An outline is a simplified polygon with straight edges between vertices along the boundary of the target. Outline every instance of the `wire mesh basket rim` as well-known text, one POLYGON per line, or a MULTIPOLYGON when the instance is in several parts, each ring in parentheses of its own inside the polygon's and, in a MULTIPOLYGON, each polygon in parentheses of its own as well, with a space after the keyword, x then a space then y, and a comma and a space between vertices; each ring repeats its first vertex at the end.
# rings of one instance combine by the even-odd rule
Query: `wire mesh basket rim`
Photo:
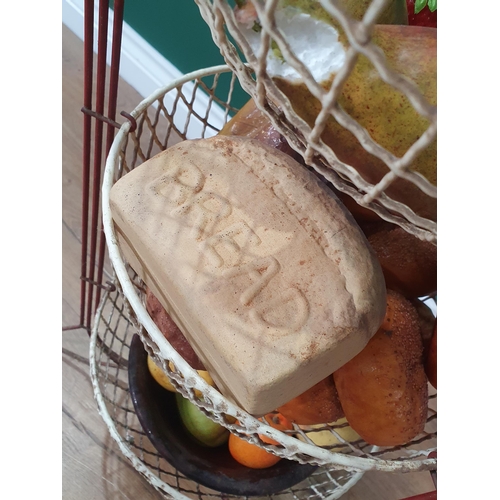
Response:
MULTIPOLYGON (((346 470, 361 471, 375 470, 391 472, 397 471, 404 472, 433 469, 436 465, 436 459, 428 458, 417 460, 387 460, 379 458, 360 457, 331 451, 297 439, 263 423, 228 400, 206 382, 177 352, 165 338, 151 318, 139 297, 127 271, 126 264, 122 257, 111 214, 109 197, 114 177, 114 171, 120 160, 120 152, 131 126, 131 122, 125 122, 118 132, 111 146, 104 170, 102 188, 102 210, 103 226, 110 260, 124 295, 135 315, 137 322, 145 328, 155 345, 150 347, 161 357, 171 360, 187 385, 188 390, 180 392, 200 407, 200 402, 191 396, 193 389, 199 390, 211 404, 207 406, 209 412, 213 408, 222 413, 230 414, 238 420, 240 425, 251 432, 265 435, 281 444, 284 448, 297 450, 295 454, 311 457, 303 462, 319 465, 333 465, 346 470)), ((135 118, 160 97, 178 86, 193 80, 218 73, 231 71, 228 65, 219 65, 189 73, 156 91, 144 100, 130 113, 135 118)), ((219 422, 234 431, 238 428, 226 422, 219 422)), ((289 458, 285 452, 284 457, 289 458)))
MULTIPOLYGON (((100 339, 99 334, 99 327, 103 319, 103 312, 113 290, 109 288, 103 295, 95 314, 93 326, 91 330, 89 349, 89 356, 90 376, 99 414, 107 426, 112 437, 125 457, 130 460, 133 467, 149 481, 152 486, 162 494, 166 494, 175 500, 191 500, 191 497, 184 495, 181 491, 170 485, 163 480, 136 454, 126 440, 121 436, 115 421, 107 407, 106 398, 101 389, 102 380, 100 380, 97 357, 100 339)), ((351 471, 348 476, 348 480, 342 484, 335 481, 331 484, 335 487, 322 500, 337 500, 354 486, 363 476, 365 472, 357 471, 351 471)), ((226 498, 223 493, 220 498, 226 498)), ((268 498, 274 498, 273 494, 268 498)), ((284 490, 284 493, 289 490, 284 490)))
POLYGON ((100 389, 95 356, 97 347, 98 329, 102 312, 109 294, 108 290, 103 296, 96 312, 90 338, 89 353, 90 376, 93 388, 94 395, 97 405, 99 414, 107 426, 111 436, 115 440, 124 456, 128 458, 136 470, 140 473, 158 490, 162 490, 170 495, 177 500, 184 500, 186 497, 156 476, 136 455, 128 445, 122 439, 106 406, 103 395, 100 389))

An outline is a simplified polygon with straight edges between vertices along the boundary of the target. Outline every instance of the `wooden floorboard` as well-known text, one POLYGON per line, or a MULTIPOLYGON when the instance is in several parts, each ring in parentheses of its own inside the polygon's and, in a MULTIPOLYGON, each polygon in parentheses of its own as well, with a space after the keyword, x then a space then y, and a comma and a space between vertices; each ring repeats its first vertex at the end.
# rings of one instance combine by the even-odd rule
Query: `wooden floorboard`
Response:
MULTIPOLYGON (((89 342, 87 331, 77 329, 63 332, 62 377, 62 450, 63 464, 62 477, 63 499, 68 500, 115 500, 124 499, 159 500, 161 496, 130 464, 122 455, 98 413, 89 376, 88 355, 89 342)), ((63 326, 79 325, 80 305, 81 219, 82 182, 81 177, 82 153, 83 54, 82 42, 63 25, 62 82, 62 142, 63 146, 62 157, 62 238, 63 242, 62 283, 63 326)), ((342 498, 352 500, 400 500, 407 497, 432 490, 433 484, 428 473, 405 474, 407 475, 370 472, 364 475, 363 479, 342 498)), ((121 80, 118 101, 118 110, 131 110, 143 99, 136 91, 121 80)))
MULTIPOLYGON (((150 500, 161 498, 159 494, 131 465, 119 450, 97 410, 89 374, 89 339, 87 331, 79 329, 62 332, 62 493, 65 500, 145 499, 150 500)), ((83 115, 81 109, 83 105, 83 44, 75 35, 63 25, 62 78, 62 279, 62 326, 68 327, 80 324, 81 221, 82 192, 82 133, 83 115)), ((119 109, 131 110, 143 97, 121 80, 119 109)))

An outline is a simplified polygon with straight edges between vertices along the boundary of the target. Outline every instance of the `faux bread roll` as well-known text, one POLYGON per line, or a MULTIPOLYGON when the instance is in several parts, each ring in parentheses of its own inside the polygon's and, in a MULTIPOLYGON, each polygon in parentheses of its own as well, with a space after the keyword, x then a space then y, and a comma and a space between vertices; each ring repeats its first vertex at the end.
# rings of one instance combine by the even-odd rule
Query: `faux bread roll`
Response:
POLYGON ((273 410, 302 393, 329 375, 360 352, 381 324, 385 311, 385 284, 380 266, 360 229, 338 199, 307 170, 287 155, 254 140, 217 136, 209 139, 185 141, 169 148, 127 174, 115 183, 110 193, 110 205, 122 251, 128 261, 160 301, 186 337, 223 394, 253 415, 261 415, 273 410))

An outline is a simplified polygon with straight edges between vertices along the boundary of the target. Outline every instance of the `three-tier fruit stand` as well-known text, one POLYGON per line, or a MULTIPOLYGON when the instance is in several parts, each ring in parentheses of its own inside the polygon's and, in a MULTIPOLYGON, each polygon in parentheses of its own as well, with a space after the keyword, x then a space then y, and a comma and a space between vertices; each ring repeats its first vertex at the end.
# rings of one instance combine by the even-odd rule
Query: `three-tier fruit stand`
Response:
MULTIPOLYGON (((93 53, 94 6, 92 1, 85 2, 85 31, 84 48, 85 72, 83 164, 81 295, 80 324, 66 329, 83 328, 89 332, 91 375, 98 410, 121 451, 138 471, 166 498, 187 499, 227 498, 232 496, 207 487, 177 471, 157 450, 138 419, 131 396, 128 375, 129 355, 133 336, 139 335, 148 353, 163 366, 180 393, 202 408, 208 416, 235 432, 247 434, 252 441, 286 459, 318 466, 309 478, 269 498, 333 499, 342 497, 368 470, 392 472, 429 471, 435 476, 437 465, 436 453, 437 397, 435 391, 430 393, 427 424, 423 433, 404 446, 377 448, 362 441, 346 442, 336 426, 326 424, 315 431, 331 433, 339 444, 332 446, 317 446, 308 430, 297 426, 292 433, 276 431, 235 405, 203 380, 167 342, 146 311, 144 303, 144 284, 134 272, 121 253, 110 214, 108 193, 117 179, 173 143, 190 138, 213 136, 237 110, 231 98, 237 82, 255 99, 296 151, 303 155, 310 166, 382 216, 424 239, 436 241, 436 224, 416 217, 404 207, 398 212, 392 200, 382 197, 384 184, 361 188, 330 160, 332 153, 321 143, 307 141, 311 133, 292 115, 278 111, 275 90, 255 54, 247 53, 245 63, 232 44, 240 36, 228 1, 197 1, 199 8, 226 60, 227 65, 201 69, 166 84, 141 102, 131 112, 121 112, 122 124, 117 123, 116 101, 118 85, 124 0, 115 0, 113 5, 112 52, 110 79, 106 96, 106 61, 109 6, 101 1, 99 7, 96 80, 94 82, 93 53), (280 445, 274 446, 264 443, 258 436, 267 431, 280 445), (108 258, 113 268, 113 277, 107 281, 103 269, 108 258), (92 87, 96 85, 96 102, 92 103, 92 87), (202 402, 195 394, 199 390, 204 396, 202 402), (222 81, 226 91, 221 97, 220 87, 222 81)), ((358 24, 347 18, 345 28, 361 39, 368 34, 377 8, 382 8, 385 1, 374 0, 371 17, 358 24)), ((277 2, 262 2, 263 31, 279 38, 271 18, 277 2)), ((432 140, 435 129, 435 111, 418 96, 412 96, 431 119, 428 141, 432 140)), ((330 8, 332 15, 338 14, 336 2, 324 2, 323 6, 330 8)), ((394 83, 409 93, 414 92, 392 74, 394 83)), ((434 189, 418 178, 425 192, 435 194, 434 189)), ((370 44, 364 43, 363 48, 370 57, 370 44)))

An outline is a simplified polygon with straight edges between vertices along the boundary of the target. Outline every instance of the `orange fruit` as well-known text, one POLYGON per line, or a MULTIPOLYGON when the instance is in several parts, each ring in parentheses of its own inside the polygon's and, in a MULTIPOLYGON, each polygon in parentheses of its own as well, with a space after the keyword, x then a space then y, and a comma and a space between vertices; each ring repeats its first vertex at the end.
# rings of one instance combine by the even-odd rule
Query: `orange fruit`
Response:
MULTIPOLYGON (((267 451, 262 448, 247 441, 234 434, 230 434, 228 442, 229 451, 232 457, 239 463, 247 467, 255 469, 262 469, 270 467, 279 462, 281 458, 267 451)), ((278 413, 271 413, 263 417, 270 426, 280 430, 293 429, 292 424, 282 415, 278 413)), ((262 435, 258 436, 265 442, 271 444, 278 444, 276 441, 262 435)))
POLYGON ((268 468, 279 462, 281 458, 268 452, 265 450, 233 434, 230 434, 228 442, 229 452, 236 461, 245 466, 254 469, 261 469, 268 468))

